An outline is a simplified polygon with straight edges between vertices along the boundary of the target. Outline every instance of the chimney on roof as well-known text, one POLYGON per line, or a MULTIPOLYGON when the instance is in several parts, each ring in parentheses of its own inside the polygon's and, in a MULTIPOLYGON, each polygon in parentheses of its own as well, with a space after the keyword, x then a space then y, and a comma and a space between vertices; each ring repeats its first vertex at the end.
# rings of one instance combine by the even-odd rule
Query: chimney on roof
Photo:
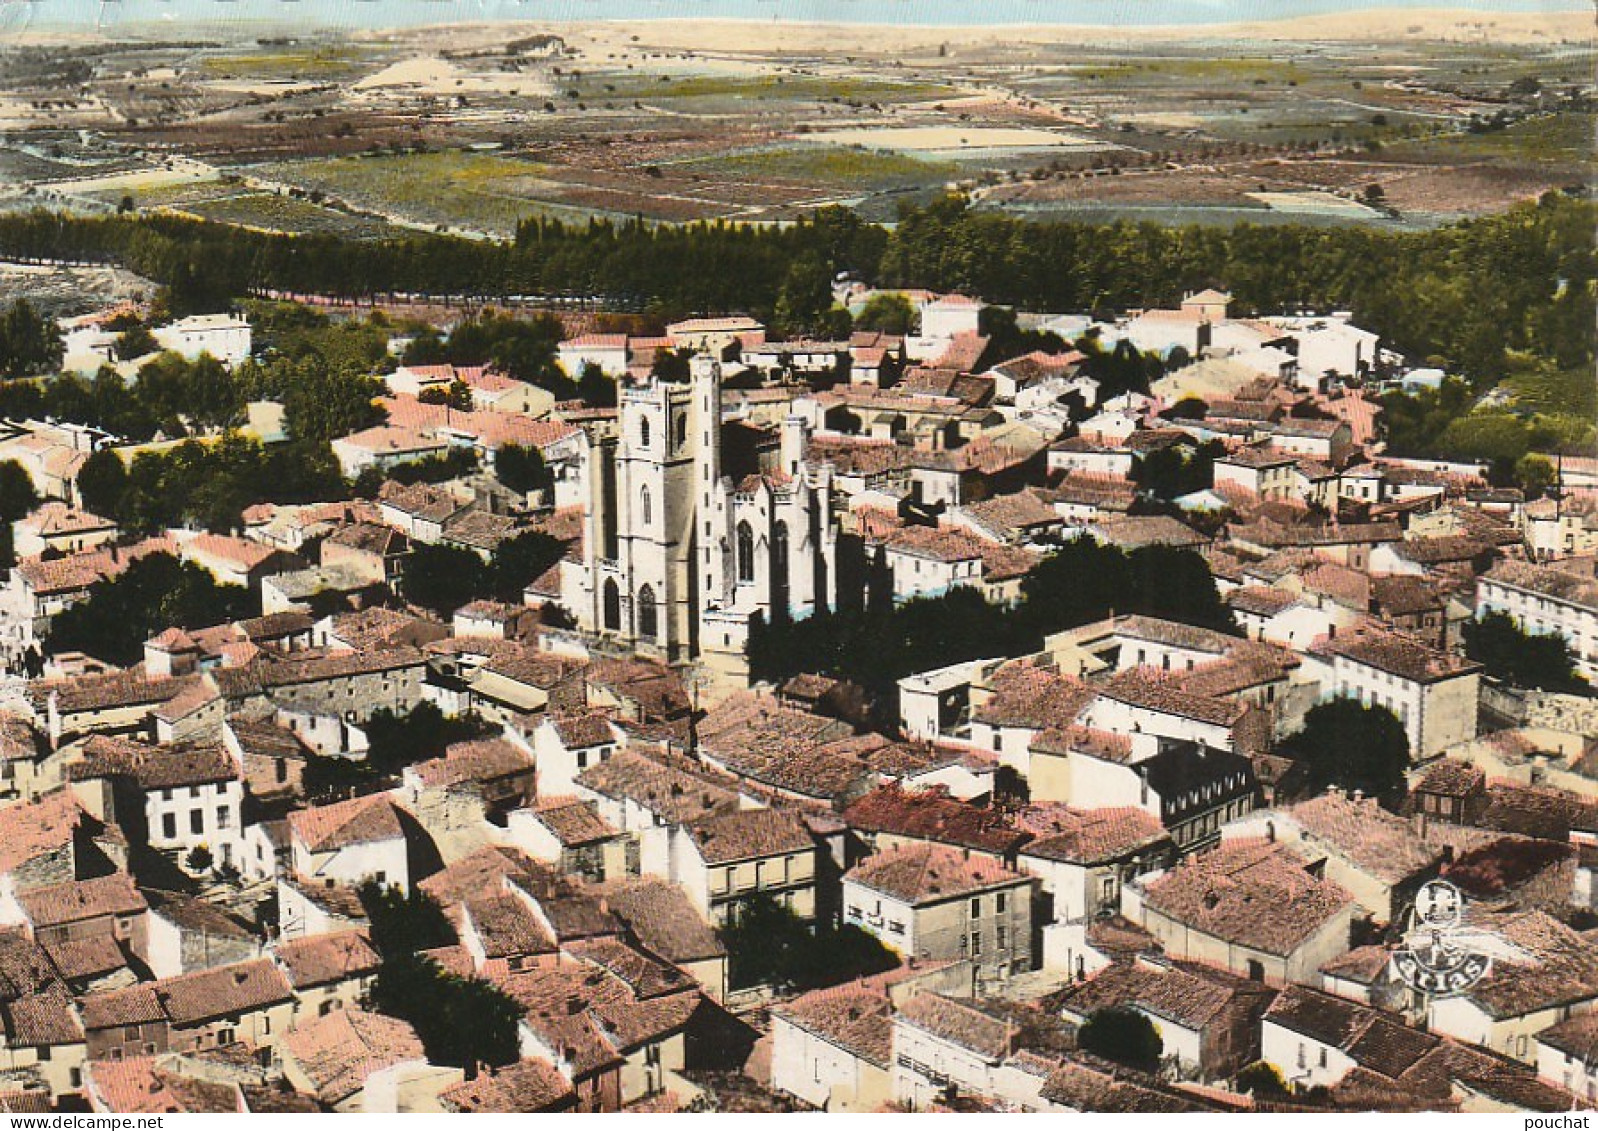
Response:
POLYGON ((568 996, 567 1005, 567 1013, 571 1016, 576 1016, 582 1013, 585 1007, 585 1004, 581 996, 576 994, 572 994, 568 996))

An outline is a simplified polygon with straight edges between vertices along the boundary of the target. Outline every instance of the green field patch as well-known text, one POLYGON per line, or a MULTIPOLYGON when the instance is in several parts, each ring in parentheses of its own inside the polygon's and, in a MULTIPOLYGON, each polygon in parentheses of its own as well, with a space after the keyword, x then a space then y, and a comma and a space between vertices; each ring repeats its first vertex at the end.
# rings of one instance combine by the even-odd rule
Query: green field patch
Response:
POLYGON ((956 90, 940 84, 824 76, 786 75, 689 75, 685 76, 609 72, 565 80, 561 92, 576 91, 575 97, 586 101, 629 100, 652 102, 682 99, 810 103, 840 100, 867 103, 897 103, 931 101, 952 96, 956 90))
POLYGON ((277 80, 303 79, 328 80, 354 76, 365 70, 376 57, 363 50, 341 47, 324 47, 304 50, 208 55, 198 61, 199 70, 210 79, 227 78, 277 80))
POLYGON ((1391 157, 1409 160, 1488 159, 1510 159, 1539 162, 1587 164, 1591 158, 1593 136, 1598 117, 1589 112, 1562 111, 1553 114, 1517 122, 1502 129, 1478 133, 1464 133, 1395 144, 1387 151, 1391 157))
POLYGON ((359 239, 377 239, 395 234, 393 227, 380 220, 351 214, 303 199, 262 192, 178 205, 184 211, 213 221, 291 234, 331 233, 359 239))
POLYGON ((747 151, 674 163, 672 169, 699 173, 714 180, 747 178, 756 180, 766 178, 830 187, 878 190, 940 183, 960 177, 962 170, 955 162, 923 159, 898 153, 853 147, 808 145, 747 151))

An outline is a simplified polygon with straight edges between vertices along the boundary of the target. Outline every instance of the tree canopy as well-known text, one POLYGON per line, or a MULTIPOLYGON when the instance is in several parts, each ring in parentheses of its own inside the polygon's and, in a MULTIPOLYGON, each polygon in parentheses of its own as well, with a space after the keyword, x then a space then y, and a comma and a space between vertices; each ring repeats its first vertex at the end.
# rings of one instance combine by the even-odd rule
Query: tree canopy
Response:
POLYGON ((369 995, 372 1008, 412 1024, 432 1064, 461 1066, 471 1078, 483 1067, 502 1066, 520 1059, 518 1026, 522 1015, 521 1006, 490 982, 451 974, 416 951, 457 943, 456 935, 441 907, 429 896, 415 889, 408 894, 368 881, 358 892, 371 924, 373 943, 383 960, 369 995))
POLYGON ((1585 689, 1587 685, 1576 672, 1573 652, 1565 638, 1555 634, 1529 633, 1520 628, 1510 614, 1493 610, 1463 625, 1463 639, 1467 656, 1484 665, 1488 675, 1518 687, 1554 691, 1575 691, 1585 689))
POLYGON ((1392 711, 1378 704, 1365 705, 1355 698, 1338 697, 1313 707, 1306 715, 1303 728, 1284 743, 1284 751, 1297 761, 1303 772, 1306 792, 1317 793, 1332 785, 1361 792, 1388 801, 1399 799, 1405 791, 1405 774, 1410 765, 1410 745, 1404 726, 1392 711))
POLYGON ((218 584, 207 571, 162 552, 141 557, 115 578, 92 585, 85 600, 66 609, 53 620, 48 644, 50 652, 79 651, 113 664, 130 665, 142 659, 144 642, 169 627, 192 629, 224 623, 251 615, 256 607, 250 592, 244 587, 218 584))
MULTIPOLYGON (((136 215, 77 217, 42 210, 0 216, 0 253, 112 260, 165 285, 173 313, 226 308, 253 287, 354 296, 400 291, 481 296, 539 293, 594 294, 662 316, 742 309, 786 328, 831 328, 830 279, 841 272, 883 287, 919 287, 981 295, 990 302, 1058 310, 1122 309, 1176 304, 1186 292, 1224 281, 1242 315, 1296 308, 1346 309, 1399 350, 1477 382, 1498 381, 1514 354, 1525 354, 1571 374, 1591 366, 1598 257, 1592 244, 1595 204, 1572 195, 1551 193, 1498 214, 1424 231, 1304 225, 1164 225, 1130 222, 1031 221, 977 208, 956 194, 905 210, 891 231, 835 206, 786 227, 594 221, 582 226, 529 218, 507 244, 420 233, 380 242, 351 240, 328 234, 275 235, 218 224, 136 215)), ((541 371, 547 356, 536 340, 519 341, 497 358, 518 376, 541 371)))
POLYGON ((1236 629, 1203 557, 1190 550, 1152 545, 1129 553, 1087 538, 1068 541, 1032 569, 1022 582, 1023 601, 1013 609, 988 602, 978 590, 961 586, 937 597, 919 597, 895 606, 883 596, 886 586, 883 578, 872 578, 873 597, 864 610, 846 609, 820 613, 804 620, 757 625, 750 642, 749 659, 755 678, 777 682, 802 672, 824 673, 859 684, 873 697, 880 720, 890 726, 896 719, 896 682, 908 674, 970 659, 1035 651, 1048 634, 1102 619, 1114 613, 1143 613, 1235 633, 1236 629))
POLYGON ((763 892, 740 902, 738 917, 718 932, 729 953, 729 984, 735 988, 770 985, 782 990, 807 990, 893 969, 899 960, 870 934, 850 924, 838 927, 822 924, 811 926, 763 892))
POLYGON ((17 299, 0 316, 0 377, 15 378, 47 374, 59 369, 62 357, 62 344, 55 321, 42 315, 25 299, 17 299))
POLYGON ((1156 1069, 1164 1049, 1163 1041, 1152 1022, 1143 1014, 1129 1007, 1117 1006, 1097 1010, 1088 1017, 1078 1032, 1078 1043, 1082 1049, 1117 1063, 1149 1071, 1156 1069))

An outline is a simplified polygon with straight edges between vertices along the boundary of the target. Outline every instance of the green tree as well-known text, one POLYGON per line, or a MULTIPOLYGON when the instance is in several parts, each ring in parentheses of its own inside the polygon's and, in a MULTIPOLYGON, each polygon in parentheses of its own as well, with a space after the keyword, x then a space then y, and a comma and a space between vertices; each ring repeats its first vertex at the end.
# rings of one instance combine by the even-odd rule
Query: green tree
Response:
POLYGON ((1488 675, 1517 687, 1554 691, 1579 691, 1587 686, 1575 670, 1574 655, 1566 638, 1556 634, 1529 633, 1523 630, 1509 614, 1494 609, 1463 625, 1463 640, 1467 656, 1483 665, 1488 675))
POLYGON ((77 486, 84 505, 90 512, 109 517, 122 513, 122 499, 128 483, 127 468, 120 456, 111 448, 100 448, 88 457, 79 472, 77 486))
POLYGON ((518 1032, 522 1008, 490 982, 453 975, 417 952, 456 943, 456 935, 441 907, 427 894, 414 890, 409 895, 368 882, 358 892, 371 924, 373 944, 383 960, 371 990, 369 1004, 377 1010, 412 1024, 431 1063, 463 1067, 470 1078, 482 1068, 513 1063, 520 1057, 518 1032))
POLYGON ((852 925, 835 928, 819 924, 813 927, 763 892, 740 902, 737 916, 718 932, 729 954, 728 980, 733 988, 770 985, 781 991, 817 988, 894 969, 899 960, 871 935, 852 925))
POLYGON ((40 315, 26 299, 17 299, 0 316, 0 377, 13 378, 49 374, 59 369, 63 350, 55 320, 40 315))
POLYGON ((449 745, 494 734, 494 728, 475 715, 447 716, 434 704, 425 702, 401 715, 383 707, 372 714, 365 726, 369 744, 366 762, 379 775, 397 775, 404 769, 419 762, 442 755, 449 745))
POLYGON ((0 461, 0 522, 7 526, 25 517, 39 504, 40 500, 31 478, 25 468, 15 460, 0 461))
POLYGON ((1239 1072, 1235 1080, 1237 1089, 1245 1094, 1250 1094, 1260 1098, 1277 1099, 1289 1096, 1289 1089, 1281 1072, 1275 1065, 1263 1060, 1258 1060, 1248 1065, 1239 1072))
POLYGON ((31 512, 40 501, 28 472, 15 460, 0 461, 0 568, 9 569, 15 562, 13 524, 31 512))
POLYGON ((163 552, 140 557, 117 577, 91 585, 87 598, 54 618, 48 643, 50 652, 79 651, 113 664, 128 665, 142 659, 144 641, 172 626, 188 629, 212 626, 249 616, 256 607, 247 588, 217 584, 208 572, 163 552))
POLYGON ((887 292, 874 295, 866 302, 854 320, 855 329, 897 335, 908 335, 914 330, 917 320, 916 312, 906 295, 894 292, 887 292))
POLYGON ((374 880, 367 880, 357 887, 358 895, 370 925, 370 936, 374 946, 385 960, 406 957, 420 951, 454 945, 457 941, 456 932, 444 910, 434 898, 418 887, 405 892, 393 885, 383 885, 374 880))
POLYGON ((474 552, 455 547, 438 545, 419 545, 404 560, 400 581, 401 593, 407 601, 444 616, 450 615, 455 609, 485 595, 489 589, 489 569, 474 552))
POLYGON ((529 531, 501 543, 495 550, 489 568, 492 595, 503 601, 521 605, 526 587, 546 572, 565 556, 566 544, 542 531, 529 531))
POLYGON ((493 466, 495 476, 508 489, 523 495, 551 486, 551 479, 540 450, 535 447, 526 447, 516 444, 505 444, 495 452, 493 466))
POLYGON ((1393 712, 1378 704, 1364 705, 1357 698, 1339 697, 1313 707, 1307 714, 1302 729, 1284 743, 1284 749, 1304 770, 1307 790, 1317 793, 1332 785, 1391 801, 1402 796, 1410 760, 1410 746, 1404 726, 1393 712))
POLYGON ((453 409, 461 411, 472 411, 474 405, 471 387, 464 380, 454 379, 447 388, 427 388, 418 397, 419 402, 440 405, 446 405, 453 409))
POLYGON ((774 310, 774 318, 779 332, 788 338, 824 333, 827 312, 832 308, 831 276, 826 263, 817 253, 802 254, 789 265, 784 275, 774 310))
POLYGON ((1157 1070, 1164 1048, 1163 1041, 1151 1021, 1141 1013, 1129 1007, 1117 1006, 1097 1010, 1088 1017, 1078 1032, 1078 1044, 1082 1049, 1111 1061, 1147 1071, 1157 1070))
POLYGON ((601 368, 590 361, 584 365, 577 383, 577 395, 584 404, 594 407, 615 407, 618 399, 618 389, 616 380, 606 375, 601 368))
POLYGON ((140 323, 125 330, 117 337, 112 349, 118 359, 125 361, 144 356, 149 353, 158 352, 161 347, 150 330, 140 323))
POLYGON ((1528 501, 1541 497, 1555 487, 1557 480, 1557 473, 1554 463, 1545 456, 1534 454, 1529 454, 1520 458, 1515 464, 1514 477, 1517 484, 1525 494, 1528 501))

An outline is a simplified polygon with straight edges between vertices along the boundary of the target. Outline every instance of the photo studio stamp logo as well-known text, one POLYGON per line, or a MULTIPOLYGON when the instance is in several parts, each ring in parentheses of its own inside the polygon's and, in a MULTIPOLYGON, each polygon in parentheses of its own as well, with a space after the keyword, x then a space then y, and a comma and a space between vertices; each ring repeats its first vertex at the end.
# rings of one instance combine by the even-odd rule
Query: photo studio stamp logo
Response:
POLYGON ((1461 993, 1486 976, 1491 958, 1470 945, 1474 934, 1465 927, 1463 920, 1465 901, 1457 887, 1436 879, 1422 886, 1417 894, 1411 916, 1411 926, 1404 938, 1403 946, 1393 955, 1393 964, 1399 978, 1413 989, 1432 996, 1445 996, 1461 993))

